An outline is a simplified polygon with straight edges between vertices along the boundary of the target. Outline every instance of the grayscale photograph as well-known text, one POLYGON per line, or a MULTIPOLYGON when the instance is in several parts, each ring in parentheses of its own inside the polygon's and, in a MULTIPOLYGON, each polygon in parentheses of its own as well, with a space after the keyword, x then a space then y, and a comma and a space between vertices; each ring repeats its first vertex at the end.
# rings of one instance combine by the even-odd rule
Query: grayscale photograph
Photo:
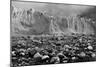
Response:
POLYGON ((10 19, 11 17, 10 26, 10 66, 12 67, 29 66, 42 65, 59 64, 76 63, 91 62, 95 62, 96 60, 96 6, 94 5, 79 4, 61 3, 44 2, 32 1, 23 1, 11 0, 10 7, 10 19))

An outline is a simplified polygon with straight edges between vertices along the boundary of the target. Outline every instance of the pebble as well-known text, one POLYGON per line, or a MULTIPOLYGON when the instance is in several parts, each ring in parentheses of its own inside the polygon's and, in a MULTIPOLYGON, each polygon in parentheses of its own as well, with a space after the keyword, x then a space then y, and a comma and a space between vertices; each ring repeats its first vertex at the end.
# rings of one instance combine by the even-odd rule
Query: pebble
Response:
POLYGON ((26 54, 22 52, 21 55, 25 56, 24 55, 26 54))
POLYGON ((34 58, 42 57, 42 56, 38 51, 34 56, 34 58))
POLYGON ((72 60, 75 60, 76 58, 77 57, 72 57, 72 60))
POLYGON ((63 46, 66 48, 70 48, 70 46, 68 45, 63 46))
POLYGON ((42 59, 46 59, 50 57, 48 55, 44 55, 43 57, 42 55, 42 59))
POLYGON ((86 44, 90 46, 91 44, 90 43, 86 44))
POLYGON ((21 49, 18 51, 22 51, 25 52, 25 49, 21 49))
POLYGON ((83 57, 87 55, 83 52, 81 52, 80 55, 81 56, 83 57))
POLYGON ((63 57, 63 53, 59 53, 56 55, 62 55, 63 57))
POLYGON ((93 58, 97 56, 96 55, 95 53, 91 53, 93 54, 91 55, 93 58))
POLYGON ((63 63, 67 63, 68 61, 69 60, 64 60, 63 63))
POLYGON ((88 49, 91 50, 94 48, 92 46, 88 46, 88 49))
POLYGON ((12 50, 12 55, 15 56, 16 55, 14 50, 13 52, 12 50))
POLYGON ((69 49, 66 49, 66 51, 69 51, 69 49))
POLYGON ((51 61, 49 62, 53 62, 58 63, 60 62, 60 58, 58 57, 52 57, 51 61))

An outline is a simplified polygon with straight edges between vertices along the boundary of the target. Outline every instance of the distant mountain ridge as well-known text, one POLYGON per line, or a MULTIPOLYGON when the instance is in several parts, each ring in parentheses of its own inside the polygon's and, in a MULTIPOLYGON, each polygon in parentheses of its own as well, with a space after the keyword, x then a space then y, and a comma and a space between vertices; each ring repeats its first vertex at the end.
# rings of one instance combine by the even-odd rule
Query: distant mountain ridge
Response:
POLYGON ((48 14, 41 12, 37 11, 33 9, 26 10, 17 8, 12 6, 12 12, 11 16, 12 20, 10 21, 12 21, 11 25, 12 27, 11 32, 14 34, 18 34, 31 35, 35 35, 50 34, 70 34, 74 33, 83 34, 90 34, 95 33, 95 21, 91 21, 91 19, 87 19, 83 17, 82 18, 76 15, 67 17, 61 17, 49 16, 48 14))

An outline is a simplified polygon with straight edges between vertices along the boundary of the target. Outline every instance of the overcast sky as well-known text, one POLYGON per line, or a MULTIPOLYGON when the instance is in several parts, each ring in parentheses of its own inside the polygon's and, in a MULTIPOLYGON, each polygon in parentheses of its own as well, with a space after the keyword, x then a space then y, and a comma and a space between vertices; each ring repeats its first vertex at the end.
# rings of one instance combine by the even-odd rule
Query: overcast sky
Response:
POLYGON ((68 16, 72 15, 76 14, 74 15, 80 14, 86 12, 87 12, 91 9, 95 8, 95 6, 92 6, 80 5, 66 4, 67 5, 63 4, 56 4, 44 3, 30 2, 24 2, 18 1, 14 1, 13 0, 12 5, 18 8, 28 9, 32 8, 39 11, 46 11, 49 15, 60 16, 68 16))

